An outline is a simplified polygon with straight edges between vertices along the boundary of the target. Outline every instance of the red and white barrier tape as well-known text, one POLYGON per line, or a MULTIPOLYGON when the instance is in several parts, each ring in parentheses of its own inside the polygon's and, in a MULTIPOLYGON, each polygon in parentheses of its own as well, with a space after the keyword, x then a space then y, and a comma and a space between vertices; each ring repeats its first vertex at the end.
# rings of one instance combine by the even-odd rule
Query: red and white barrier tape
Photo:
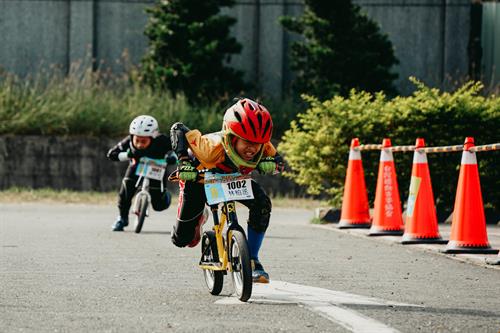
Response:
MULTIPOLYGON (((380 150, 385 149, 389 150, 393 152, 401 152, 416 151, 415 146, 396 146, 385 148, 379 144, 368 144, 364 145, 361 145, 354 150, 364 151, 375 150, 380 150)), ((463 151, 464 149, 463 145, 455 145, 451 146, 444 146, 432 147, 418 148, 417 150, 426 152, 427 153, 435 153, 452 152, 463 151)), ((474 152, 489 151, 496 150, 500 150, 500 143, 494 143, 496 144, 491 144, 472 147, 469 151, 474 152)))

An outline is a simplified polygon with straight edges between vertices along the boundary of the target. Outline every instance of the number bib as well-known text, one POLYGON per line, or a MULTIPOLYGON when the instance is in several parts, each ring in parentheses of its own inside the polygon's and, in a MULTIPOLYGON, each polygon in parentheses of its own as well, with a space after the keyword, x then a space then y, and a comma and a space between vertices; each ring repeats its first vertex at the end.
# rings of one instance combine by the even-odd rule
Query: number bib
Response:
POLYGON ((251 178, 242 178, 241 173, 223 174, 219 174, 207 172, 205 174, 204 186, 208 204, 212 205, 228 201, 246 200, 253 199, 254 197, 252 189, 251 178))
POLYGON ((140 160, 135 173, 138 176, 158 180, 162 180, 165 172, 166 166, 166 161, 163 159, 151 159, 143 156, 140 160))

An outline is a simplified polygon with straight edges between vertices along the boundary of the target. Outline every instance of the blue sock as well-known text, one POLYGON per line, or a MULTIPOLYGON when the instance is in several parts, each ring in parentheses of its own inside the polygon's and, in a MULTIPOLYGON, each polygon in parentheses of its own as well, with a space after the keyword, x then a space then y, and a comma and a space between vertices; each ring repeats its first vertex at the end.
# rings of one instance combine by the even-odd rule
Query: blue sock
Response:
POLYGON ((166 204, 166 208, 168 208, 170 206, 171 202, 171 196, 169 192, 165 189, 166 204))
POLYGON ((256 231, 252 228, 249 225, 247 229, 248 239, 248 245, 251 259, 258 260, 258 256, 260 248, 262 244, 265 234, 264 232, 260 233, 256 231))

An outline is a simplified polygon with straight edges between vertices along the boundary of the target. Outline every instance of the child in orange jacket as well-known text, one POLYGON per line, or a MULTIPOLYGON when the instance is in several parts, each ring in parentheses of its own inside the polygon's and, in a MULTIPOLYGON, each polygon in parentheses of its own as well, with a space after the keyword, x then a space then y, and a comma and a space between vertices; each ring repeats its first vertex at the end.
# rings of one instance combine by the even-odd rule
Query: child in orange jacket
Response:
MULTIPOLYGON (((175 123, 171 129, 171 135, 172 147, 179 158, 179 167, 180 189, 177 221, 172 234, 172 242, 179 247, 187 246, 192 247, 196 246, 201 239, 202 227, 208 217, 208 211, 205 207, 206 199, 203 184, 197 183, 197 169, 215 169, 221 173, 228 173, 239 172, 246 175, 256 169, 262 174, 272 174, 283 169, 283 161, 270 141, 272 134, 273 126, 271 116, 265 107, 254 101, 245 98, 239 100, 227 110, 224 116, 222 131, 205 135, 197 130, 191 130, 181 123, 175 123)), ((253 275, 254 282, 269 283, 269 276, 258 259, 259 252, 264 236, 269 224, 271 209, 271 202, 269 197, 258 183, 252 180, 252 188, 255 199, 239 201, 249 209, 249 216, 247 232, 249 250, 252 261, 253 275)))

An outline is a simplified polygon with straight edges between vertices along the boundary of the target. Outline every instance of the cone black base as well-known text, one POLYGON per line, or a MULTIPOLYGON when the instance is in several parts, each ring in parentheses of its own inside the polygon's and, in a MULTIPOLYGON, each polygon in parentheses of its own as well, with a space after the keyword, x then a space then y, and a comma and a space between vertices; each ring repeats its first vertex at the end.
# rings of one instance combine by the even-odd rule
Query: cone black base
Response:
POLYGON ((468 247, 452 246, 448 246, 446 249, 441 251, 442 253, 455 254, 465 253, 474 254, 498 254, 499 250, 491 248, 490 246, 482 247, 468 247))
POLYGON ((395 236, 399 236, 403 235, 404 231, 405 230, 385 230, 376 228, 372 228, 369 233, 368 236, 391 236, 389 235, 395 236))
POLYGON ((354 221, 356 222, 351 221, 341 220, 339 223, 338 227, 339 229, 354 228, 370 228, 371 226, 371 222, 360 222, 354 221))
POLYGON ((401 244, 405 245, 410 244, 444 244, 448 243, 448 240, 445 240, 439 237, 429 238, 425 238, 405 237, 403 234, 403 240, 402 238, 401 244))

